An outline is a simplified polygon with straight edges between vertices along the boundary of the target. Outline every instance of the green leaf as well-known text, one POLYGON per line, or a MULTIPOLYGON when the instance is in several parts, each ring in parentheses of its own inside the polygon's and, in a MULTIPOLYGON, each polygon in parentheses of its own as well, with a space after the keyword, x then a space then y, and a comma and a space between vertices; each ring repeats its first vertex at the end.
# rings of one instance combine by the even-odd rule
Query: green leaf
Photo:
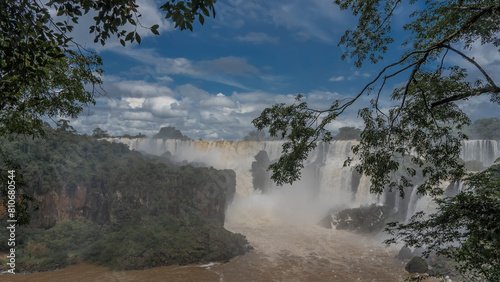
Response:
POLYGON ((134 32, 129 32, 125 38, 125 41, 132 41, 134 36, 134 32))
POLYGON ((159 35, 159 34, 158 30, 159 26, 160 25, 156 24, 154 25, 150 28, 153 34, 158 35, 159 35))
POLYGON ((126 45, 124 40, 122 39, 120 39, 120 42, 122 46, 125 46, 126 45))
POLYGON ((139 45, 141 42, 141 38, 138 33, 135 33, 135 38, 139 45))

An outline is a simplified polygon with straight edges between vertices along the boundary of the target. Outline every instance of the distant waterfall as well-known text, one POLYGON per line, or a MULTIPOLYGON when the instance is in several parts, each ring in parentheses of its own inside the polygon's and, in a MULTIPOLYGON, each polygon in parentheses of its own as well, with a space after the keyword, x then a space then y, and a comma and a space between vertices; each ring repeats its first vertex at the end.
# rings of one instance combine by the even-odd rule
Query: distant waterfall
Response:
POLYGON ((482 162, 484 166, 491 166, 496 159, 500 157, 499 143, 495 140, 468 140, 463 142, 461 155, 460 157, 465 161, 469 161, 474 160, 482 162))
MULTIPOLYGON (((313 151, 305 162, 301 180, 296 182, 293 186, 277 187, 269 178, 270 172, 265 172, 266 166, 280 158, 283 142, 279 141, 182 141, 178 140, 110 138, 109 141, 125 143, 131 149, 157 155, 167 154, 171 159, 177 162, 185 162, 201 164, 219 169, 233 169, 236 173, 236 191, 238 196, 242 198, 248 198, 252 195, 269 191, 280 190, 284 191, 301 190, 307 191, 307 195, 299 193, 297 197, 317 199, 312 205, 321 205, 331 208, 346 208, 357 207, 374 203, 390 206, 402 216, 407 218, 417 211, 429 209, 430 200, 417 194, 415 189, 407 189, 405 198, 400 198, 397 192, 386 192, 380 195, 371 194, 369 190, 370 182, 369 178, 356 172, 353 167, 343 167, 344 162, 349 156, 353 157, 351 148, 358 141, 334 141, 330 143, 318 143, 317 148, 313 151), (260 177, 257 182, 261 185, 264 192, 254 190, 255 177, 260 177), (265 166, 256 162, 259 152, 261 158, 268 159, 265 166), (257 167, 261 174, 254 173, 257 167)), ((499 155, 498 141, 488 140, 472 140, 463 142, 461 158, 466 161, 474 160, 481 161, 486 166, 490 166, 499 155)), ((279 202, 285 198, 283 193, 279 202)))

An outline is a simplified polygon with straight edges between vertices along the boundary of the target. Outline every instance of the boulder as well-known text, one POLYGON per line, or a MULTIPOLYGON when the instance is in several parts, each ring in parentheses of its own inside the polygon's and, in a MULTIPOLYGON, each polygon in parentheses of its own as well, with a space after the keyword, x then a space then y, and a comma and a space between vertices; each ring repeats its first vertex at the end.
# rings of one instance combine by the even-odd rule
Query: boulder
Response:
POLYGON ((318 225, 325 228, 330 229, 334 228, 333 227, 333 222, 331 214, 329 212, 329 214, 319 221, 317 224, 318 225))
POLYGON ((333 222, 337 230, 346 230, 353 231, 361 233, 375 233, 380 231, 384 228, 386 219, 391 215, 392 208, 385 206, 380 206, 373 204, 372 205, 364 207, 348 209, 343 210, 337 213, 334 217, 333 222))
POLYGON ((429 271, 428 265, 426 261, 421 257, 417 256, 415 256, 406 264, 405 269, 407 271, 410 273, 428 273, 429 271))
POLYGON ((413 258, 415 256, 412 253, 411 249, 406 246, 403 246, 400 250, 398 254, 394 257, 400 260, 408 260, 413 258))

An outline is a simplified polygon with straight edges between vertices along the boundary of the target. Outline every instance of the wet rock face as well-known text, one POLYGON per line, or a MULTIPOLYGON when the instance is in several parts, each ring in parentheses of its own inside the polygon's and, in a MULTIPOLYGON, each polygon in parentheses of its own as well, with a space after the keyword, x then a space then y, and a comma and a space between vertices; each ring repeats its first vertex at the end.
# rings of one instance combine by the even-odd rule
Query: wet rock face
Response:
MULTIPOLYGON (((53 269, 82 259, 118 269, 138 269, 161 265, 226 260, 236 255, 246 252, 248 243, 243 235, 231 233, 224 228, 225 210, 234 197, 236 186, 236 175, 234 171, 192 166, 173 166, 163 158, 129 150, 126 145, 97 140, 93 137, 48 129, 47 138, 1 144, 10 147, 9 153, 23 160, 23 177, 27 184, 25 188, 26 193, 38 201, 38 209, 31 213, 30 229, 39 229, 28 233, 25 242, 37 242, 40 248, 47 248, 46 256, 56 260, 42 260, 35 256, 27 256, 35 259, 26 262, 23 268, 32 271, 53 269), (60 238, 53 234, 63 234, 64 238, 78 240, 63 248, 58 247, 60 238)), ((20 252, 33 252, 26 246, 20 246, 20 252)))
POLYGON ((270 178, 270 173, 267 169, 271 163, 267 153, 265 151, 261 151, 256 155, 254 156, 255 160, 252 164, 252 169, 251 169, 253 177, 253 185, 254 189, 257 189, 266 192, 269 187, 268 182, 270 178))
POLYGON ((405 267, 405 270, 409 272, 410 273, 428 273, 429 271, 427 262, 421 257, 417 256, 415 256, 409 261, 405 267))
POLYGON ((386 219, 391 215, 392 208, 385 206, 379 206, 372 204, 371 206, 349 209, 346 209, 339 212, 332 217, 332 224, 339 230, 346 230, 353 231, 361 233, 366 233, 379 232, 384 228, 386 219))
MULTIPOLYGON (((148 168, 156 171, 147 174, 138 168, 127 170, 128 174, 121 175, 116 179, 110 174, 94 180, 95 187, 80 188, 71 192, 64 183, 59 191, 53 190, 38 197, 41 202, 41 207, 32 218, 31 227, 48 229, 65 220, 75 222, 81 217, 102 227, 99 232, 99 243, 86 248, 91 255, 85 254, 84 261, 108 266, 114 269, 144 269, 156 266, 176 264, 204 263, 214 261, 227 261, 236 256, 244 254, 251 249, 244 235, 232 233, 224 228, 225 212, 235 193, 235 173, 231 170, 217 170, 209 168, 178 167, 158 166, 152 165, 148 168), (113 251, 117 253, 111 257, 106 247, 113 243, 113 251), (134 249, 129 249, 128 245, 135 245, 134 249), (142 234, 148 234, 145 239, 142 234)), ((41 266, 34 264, 35 267, 23 266, 26 271, 39 271, 41 266)), ((49 270, 58 266, 49 264, 49 270)))
POLYGON ((398 254, 394 257, 400 260, 407 260, 411 259, 415 256, 412 252, 411 249, 406 246, 403 246, 400 250, 398 254))
POLYGON ((319 221, 317 224, 318 225, 324 228, 331 229, 333 228, 333 219, 331 214, 329 212, 329 214, 319 221))
POLYGON ((178 168, 171 168, 174 173, 168 172, 157 185, 152 186, 150 181, 141 178, 132 180, 133 176, 124 176, 121 182, 127 183, 135 182, 131 185, 121 185, 112 181, 105 181, 106 176, 96 182, 96 187, 78 186, 75 190, 65 185, 58 191, 53 190, 36 198, 40 201, 40 208, 32 214, 31 227, 40 228, 49 228, 64 220, 72 220, 83 217, 99 224, 105 224, 118 220, 126 220, 136 217, 141 218, 141 212, 154 215, 160 209, 164 209, 177 216, 187 216, 195 215, 210 221, 214 220, 222 227, 225 219, 225 210, 234 197, 236 184, 234 171, 228 170, 219 170, 203 168, 178 168), (137 183, 144 183, 144 185, 137 185, 137 183))

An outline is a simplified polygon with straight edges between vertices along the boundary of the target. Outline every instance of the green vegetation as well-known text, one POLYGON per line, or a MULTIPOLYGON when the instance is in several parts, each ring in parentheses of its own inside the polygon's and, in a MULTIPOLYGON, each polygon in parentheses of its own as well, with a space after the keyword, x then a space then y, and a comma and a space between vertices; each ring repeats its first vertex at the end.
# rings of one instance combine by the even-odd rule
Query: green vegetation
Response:
POLYGON ((162 127, 159 132, 152 137, 154 139, 169 139, 188 140, 192 140, 188 137, 183 135, 182 132, 174 127, 162 127))
POLYGON ((243 141, 266 141, 281 140, 280 138, 272 137, 267 135, 264 131, 258 130, 250 132, 247 136, 245 136, 243 137, 243 141))
MULTIPOLYGON (((470 123, 467 116, 456 106, 457 101, 480 95, 490 95, 493 102, 497 102, 500 89, 478 63, 459 50, 455 45, 464 44, 466 49, 475 49, 475 42, 485 45, 497 44, 500 28, 498 11, 500 7, 496 1, 428 1, 424 3, 412 0, 407 8, 416 9, 411 20, 403 27, 408 33, 405 51, 400 60, 383 68, 381 72, 352 99, 332 101, 331 106, 325 109, 311 109, 299 94, 294 105, 277 104, 266 109, 252 123, 260 130, 268 127, 271 136, 278 136, 288 140, 283 147, 283 154, 279 162, 272 165, 273 179, 279 183, 290 183, 299 178, 302 163, 319 140, 328 141, 333 139, 326 127, 362 96, 370 94, 375 95, 370 107, 360 109, 359 114, 366 124, 361 134, 361 142, 354 149, 361 161, 356 169, 372 177, 371 191, 380 193, 388 186, 392 189, 402 189, 415 185, 407 178, 415 173, 410 169, 398 179, 390 177, 399 167, 401 158, 416 152, 420 157, 411 159, 413 163, 424 168, 426 179, 420 186, 420 193, 441 193, 436 188, 442 180, 460 180, 466 173, 458 159, 461 141, 466 138, 462 128, 470 123), (379 98, 388 80, 407 73, 405 85, 394 90, 390 99, 397 105, 386 111, 379 107, 379 98), (478 70, 482 77, 472 84, 466 70, 455 65, 448 58, 448 53, 458 54, 469 64, 478 70)), ((334 2, 344 9, 351 9, 354 15, 358 15, 359 25, 353 30, 347 31, 339 43, 349 48, 344 57, 350 56, 356 59, 355 64, 360 67, 366 59, 374 63, 379 63, 392 40, 390 31, 393 12, 399 5, 403 5, 401 1, 367 1, 351 0, 334 2)))
MULTIPOLYGON (((1 138, 0 143, 10 159, 23 164, 21 171, 26 181, 25 193, 32 195, 40 201, 38 209, 33 213, 30 226, 19 229, 16 250, 19 260, 16 269, 20 271, 36 271, 54 269, 83 260, 117 269, 140 269, 163 265, 227 260, 246 251, 246 241, 242 235, 233 234, 223 228, 224 212, 228 199, 235 189, 234 172, 203 168, 167 166, 161 157, 143 155, 128 149, 126 145, 101 141, 86 135, 76 135, 67 123, 62 122, 56 130, 47 126, 42 129, 46 132, 46 139, 21 138, 11 141, 1 138)), ((8 251, 7 240, 1 240, 0 252, 8 251)), ((0 224, 6 224, 7 220, 3 214, 0 224)))
POLYGON ((109 137, 109 135, 107 131, 105 130, 100 129, 102 128, 95 128, 92 132, 92 136, 95 138, 104 138, 109 137))
POLYGON ((331 138, 334 140, 360 140, 361 136, 361 129, 360 129, 353 127, 341 127, 336 135, 331 138))
POLYGON ((470 139, 487 139, 500 140, 500 118, 486 118, 477 120, 472 124, 465 129, 466 133, 470 139))
MULTIPOLYGON (((403 29, 405 33, 402 54, 399 60, 385 64, 378 74, 351 99, 332 101, 331 105, 323 109, 312 109, 298 93, 295 104, 289 105, 281 103, 266 109, 252 122, 258 130, 268 129, 271 135, 286 139, 279 161, 270 165, 273 172, 272 178, 278 184, 291 183, 300 178, 304 160, 317 145, 317 141, 329 141, 334 139, 326 127, 363 96, 372 95, 371 105, 358 111, 358 116, 364 120, 364 126, 359 144, 354 146, 353 150, 359 160, 355 169, 371 178, 371 192, 380 193, 386 190, 397 190, 404 196, 404 190, 418 185, 418 193, 437 197, 443 193, 440 184, 444 181, 462 181, 467 173, 463 163, 459 158, 462 141, 468 138, 466 126, 470 124, 469 118, 458 106, 457 101, 465 103, 471 97, 488 96, 492 103, 500 103, 500 89, 487 71, 481 67, 478 61, 464 52, 478 50, 483 45, 498 49, 500 40, 500 4, 495 0, 469 1, 454 0, 448 1, 392 1, 334 0, 342 10, 351 10, 358 20, 358 25, 352 30, 346 31, 339 44, 347 48, 342 58, 352 57, 356 66, 361 67, 365 61, 381 63, 393 40, 391 32, 395 11, 402 6, 413 11, 403 29), (403 86, 393 90, 390 96, 393 107, 388 109, 381 105, 381 96, 388 94, 386 87, 391 80, 394 84, 403 81, 403 86), (479 73, 479 77, 468 77, 471 72, 479 73), (462 59, 459 63, 450 54, 462 59)), ((404 225, 393 234, 405 238, 417 238, 421 240, 405 240, 410 246, 424 243, 432 247, 440 245, 444 248, 457 237, 461 246, 443 253, 460 264, 460 268, 465 275, 471 274, 490 281, 497 281, 500 264, 497 258, 499 234, 497 200, 499 185, 484 172, 469 179, 476 189, 445 200, 436 200, 439 206, 438 212, 428 221, 422 218, 414 224, 404 225), (475 201, 482 198, 491 200, 491 208, 475 201), (456 220, 452 211, 463 216, 465 220, 456 220)), ((479 127, 495 124, 495 120, 483 120, 478 122, 479 127)), ((480 130, 497 131, 495 125, 480 130)), ((347 159, 345 164, 350 166, 352 159, 347 159)))
POLYGON ((497 164, 484 171, 470 176, 467 180, 468 187, 453 197, 435 200, 439 207, 437 213, 427 214, 420 212, 414 215, 409 223, 398 224, 394 223, 389 224, 387 231, 395 237, 385 243, 394 243, 398 238, 411 246, 428 248, 424 253, 425 257, 432 253, 449 257, 454 259, 456 263, 455 267, 469 280, 473 279, 495 281, 500 281, 500 190, 500 165, 497 164))
MULTIPOLYGON (((89 27, 89 33, 94 34, 94 42, 104 45, 111 36, 116 36, 124 47, 127 41, 141 43, 141 37, 137 31, 138 27, 148 29, 154 34, 158 35, 159 24, 144 28, 140 21, 141 14, 137 11, 138 6, 135 0, 106 1, 60 0, 53 0, 43 3, 39 1, 29 0, 25 1, 0 1, 0 94, 0 137, 14 138, 18 135, 44 136, 42 117, 76 117, 84 107, 95 103, 95 97, 100 94, 102 59, 94 53, 90 52, 68 35, 84 14, 95 14, 94 21, 89 27), (129 31, 120 28, 130 26, 135 30, 129 31), (53 17, 50 10, 55 10, 57 17, 53 17)), ((179 29, 192 29, 192 24, 197 18, 202 25, 206 16, 215 15, 214 0, 193 0, 189 1, 168 1, 160 7, 179 29)), ((33 199, 29 194, 24 193, 16 204, 18 224, 28 224, 30 216, 27 207, 33 199)), ((6 183, 7 170, 19 170, 20 164, 6 157, 4 148, 0 148, 0 162, 7 166, 0 166, 0 182, 6 183)), ((7 187, 1 190, 1 205, 7 208, 7 187)), ((18 189, 22 189, 24 181, 19 173, 16 180, 18 189)))

